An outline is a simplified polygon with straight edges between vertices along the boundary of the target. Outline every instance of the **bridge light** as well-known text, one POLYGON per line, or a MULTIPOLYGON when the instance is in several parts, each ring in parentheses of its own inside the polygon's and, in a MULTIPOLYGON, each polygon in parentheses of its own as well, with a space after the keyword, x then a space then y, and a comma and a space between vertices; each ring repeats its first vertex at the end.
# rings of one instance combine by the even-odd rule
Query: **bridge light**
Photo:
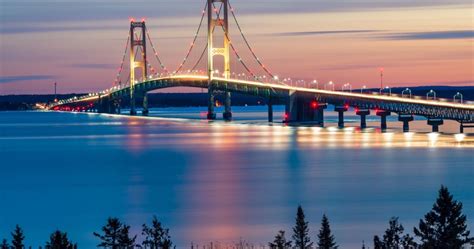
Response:
POLYGON ((318 102, 314 100, 311 102, 311 108, 315 109, 318 108, 318 102))

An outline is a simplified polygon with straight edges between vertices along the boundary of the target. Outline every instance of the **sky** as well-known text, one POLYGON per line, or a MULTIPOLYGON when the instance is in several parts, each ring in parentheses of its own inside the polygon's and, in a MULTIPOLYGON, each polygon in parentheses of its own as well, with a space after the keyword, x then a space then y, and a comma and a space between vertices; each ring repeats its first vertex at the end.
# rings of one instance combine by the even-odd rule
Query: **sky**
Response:
MULTIPOLYGON (((339 87, 348 82, 355 88, 363 86, 376 87, 380 84, 379 68, 384 68, 384 83, 390 87, 428 85, 474 86, 473 60, 474 56, 474 7, 471 0, 347 0, 343 1, 325 0, 231 0, 239 22, 253 49, 266 67, 281 78, 288 77, 323 82, 334 81, 339 87)), ((197 29, 205 2, 201 0, 44 0, 0 0, 0 94, 37 94, 54 93, 54 82, 58 83, 58 93, 73 93, 97 91, 112 86, 121 62, 128 34, 130 17, 145 18, 154 45, 167 68, 173 70, 180 64, 197 29)), ((252 58, 235 24, 232 20, 229 29, 232 42, 246 63, 258 74, 264 74, 252 58)), ((199 56, 205 45, 206 27, 200 33, 188 63, 192 64, 199 56)), ((234 55, 231 59, 231 71, 238 73, 245 72, 234 55)), ((150 52, 150 62, 156 69, 158 65, 150 52)), ((127 62, 121 80, 128 76, 127 62)), ((191 91, 180 88, 163 91, 191 91)), ((205 70, 205 63, 200 63, 198 68, 205 70)), ((193 66, 185 65, 185 70, 193 66)))

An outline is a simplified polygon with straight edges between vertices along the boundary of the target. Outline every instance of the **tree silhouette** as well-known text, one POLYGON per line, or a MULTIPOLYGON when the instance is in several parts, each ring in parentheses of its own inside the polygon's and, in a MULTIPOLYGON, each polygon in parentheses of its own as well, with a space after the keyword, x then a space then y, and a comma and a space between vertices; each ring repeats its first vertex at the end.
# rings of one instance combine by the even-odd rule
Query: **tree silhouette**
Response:
POLYGON ((143 224, 142 229, 142 235, 146 236, 142 244, 145 248, 156 249, 160 248, 164 249, 168 249, 172 247, 173 243, 172 244, 171 238, 169 234, 169 229, 165 229, 162 225, 158 220, 156 216, 153 216, 151 227, 149 227, 145 224, 143 224))
POLYGON ((389 227, 385 232, 383 236, 383 242, 386 248, 398 248, 401 243, 401 239, 403 235, 404 229, 404 228, 398 221, 398 217, 392 217, 389 221, 389 227))
POLYGON ((383 236, 383 240, 382 242, 378 236, 374 236, 374 249, 389 249, 408 248, 412 248, 417 246, 412 237, 408 234, 403 235, 404 227, 399 222, 397 217, 392 217, 389 221, 389 228, 387 228, 383 236))
POLYGON ((25 237, 22 230, 19 225, 16 225, 15 230, 11 233, 12 237, 12 249, 24 249, 25 247, 25 245, 23 243, 25 237))
POLYGON ((46 244, 45 248, 48 249, 77 249, 77 244, 73 244, 67 237, 67 233, 57 230, 50 235, 50 239, 46 244))
POLYGON ((310 241, 309 233, 308 222, 305 221, 305 216, 303 210, 301 206, 298 206, 295 226, 293 229, 293 234, 292 238, 294 239, 296 248, 303 249, 311 248, 313 244, 314 243, 310 241))
POLYGON ((119 243, 121 247, 121 248, 128 249, 133 249, 135 246, 135 241, 137 236, 130 237, 130 232, 129 234, 130 226, 123 224, 119 234, 119 243))
POLYGON ((424 216, 424 220, 420 220, 418 228, 414 227, 414 232, 417 237, 419 237, 422 243, 420 248, 455 249, 462 248, 463 244, 468 242, 472 239, 468 237, 471 231, 467 230, 466 220, 466 216, 462 214, 462 203, 455 201, 446 187, 442 185, 439 191, 438 197, 431 210, 424 216))
POLYGON ((383 243, 380 239, 379 236, 375 235, 373 241, 374 245, 374 249, 384 249, 384 247, 383 243))
POLYGON ((6 239, 3 239, 2 242, 2 244, 0 244, 0 249, 10 249, 10 247, 6 239))
POLYGON ((286 249, 291 248, 292 244, 292 241, 287 241, 285 237, 285 231, 281 230, 280 230, 276 236, 273 242, 269 242, 269 247, 272 249, 286 249))
POLYGON ((108 218, 106 225, 102 227, 103 235, 95 232, 93 234, 101 240, 101 243, 96 246, 99 247, 115 249, 132 248, 134 247, 136 236, 130 238, 129 234, 129 230, 130 226, 125 225, 127 224, 122 224, 118 218, 108 218))
POLYGON ((337 249, 338 247, 335 242, 334 234, 332 236, 329 221, 326 215, 324 213, 321 224, 321 228, 318 235, 318 243, 319 249, 330 249, 332 248, 337 249))

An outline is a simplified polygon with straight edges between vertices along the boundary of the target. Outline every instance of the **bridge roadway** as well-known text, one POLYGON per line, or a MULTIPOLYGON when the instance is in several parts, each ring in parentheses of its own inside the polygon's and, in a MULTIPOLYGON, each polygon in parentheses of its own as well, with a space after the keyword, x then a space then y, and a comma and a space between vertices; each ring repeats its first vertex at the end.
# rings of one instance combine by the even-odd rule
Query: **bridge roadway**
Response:
MULTIPOLYGON (((335 109, 339 114, 339 126, 344 127, 343 114, 350 106, 356 108, 356 113, 361 116, 361 126, 365 128, 365 116, 370 114, 370 110, 375 110, 376 114, 381 117, 382 129, 386 127, 385 118, 393 112, 398 113, 400 121, 404 122, 405 130, 408 131, 408 122, 413 120, 413 115, 425 116, 428 120, 428 124, 433 126, 433 131, 437 131, 439 125, 442 125, 444 119, 457 121, 461 123, 461 133, 465 125, 474 122, 474 104, 456 103, 445 100, 430 100, 417 96, 407 96, 381 95, 373 93, 362 93, 335 91, 298 87, 275 83, 267 83, 236 79, 227 79, 214 76, 210 83, 213 91, 226 91, 263 97, 269 99, 269 121, 273 121, 272 103, 276 100, 286 102, 286 113, 284 122, 313 122, 323 125, 323 111, 328 104, 336 105, 335 109)), ((96 93, 61 101, 50 105, 49 109, 58 110, 65 106, 70 107, 84 107, 88 109, 94 109, 99 112, 116 113, 119 106, 119 100, 130 96, 130 86, 120 88, 111 88, 101 93, 96 93)), ((135 84, 134 93, 137 98, 146 99, 146 93, 158 89, 181 86, 189 87, 208 88, 208 77, 197 75, 172 75, 163 77, 152 78, 135 84)), ((147 111, 147 101, 143 101, 143 107, 147 111)))

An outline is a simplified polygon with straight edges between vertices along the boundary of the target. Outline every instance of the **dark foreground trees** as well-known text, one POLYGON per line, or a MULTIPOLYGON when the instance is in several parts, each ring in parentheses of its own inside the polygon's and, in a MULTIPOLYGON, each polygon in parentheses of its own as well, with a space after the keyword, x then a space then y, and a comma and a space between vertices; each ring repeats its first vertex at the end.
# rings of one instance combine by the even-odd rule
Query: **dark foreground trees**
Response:
POLYGON ((415 248, 418 246, 414 242, 412 237, 408 234, 404 234, 404 227, 399 222, 397 217, 392 217, 389 221, 389 228, 387 228, 383 236, 383 241, 378 236, 374 236, 374 249, 396 249, 401 248, 406 249, 415 248))
POLYGON ((158 220, 156 216, 153 216, 151 227, 143 223, 142 230, 142 234, 145 238, 142 244, 145 249, 167 249, 172 248, 173 244, 171 240, 171 236, 169 234, 169 229, 164 228, 158 220))
POLYGON ((309 234, 309 230, 308 223, 305 219, 305 215, 301 206, 298 206, 297 210, 296 223, 293 229, 293 233, 294 233, 292 237, 293 238, 295 243, 295 247, 299 249, 304 249, 311 248, 313 244, 311 241, 309 234))
POLYGON ((321 224, 321 228, 318 235, 318 243, 319 249, 337 249, 338 247, 336 244, 334 235, 331 234, 331 231, 329 221, 326 215, 324 213, 321 224))
POLYGON ((133 248, 135 245, 136 236, 130 237, 129 230, 131 227, 125 224, 122 224, 118 218, 114 218, 110 217, 112 218, 108 218, 106 225, 102 227, 103 234, 101 234, 94 232, 94 236, 98 237, 101 241, 97 246, 100 247, 114 249, 126 249, 133 248))
POLYGON ((67 233, 57 230, 50 235, 50 239, 46 244, 45 249, 77 249, 77 244, 75 244, 68 239, 67 234, 67 233))
POLYGON ((12 244, 11 248, 14 249, 21 249, 25 248, 24 241, 25 237, 23 231, 18 224, 15 228, 14 230, 11 234, 12 238, 12 244))
POLYGON ((418 228, 414 227, 414 232, 417 237, 419 237, 422 243, 420 248, 454 249, 458 249, 462 248, 462 245, 470 241, 473 238, 469 238, 470 231, 467 229, 466 216, 462 214, 462 203, 454 200, 453 197, 445 186, 441 186, 437 199, 433 206, 432 210, 425 215, 424 219, 420 220, 418 228))
POLYGON ((433 206, 432 210, 427 213, 419 223, 419 226, 414 228, 414 234, 420 238, 421 243, 418 245, 414 242, 414 238, 407 234, 403 235, 404 230, 403 226, 399 223, 397 217, 391 218, 389 222, 389 228, 386 230, 382 241, 378 236, 374 236, 374 249, 386 249, 399 248, 410 249, 414 248, 427 249, 462 249, 463 245, 473 240, 469 236, 470 232, 467 228, 466 220, 466 216, 462 214, 462 204, 454 200, 453 197, 445 186, 441 186, 437 199, 433 206))
POLYGON ((292 244, 292 241, 287 241, 285 235, 285 231, 281 229, 275 237, 274 241, 269 243, 269 247, 272 249, 284 249, 291 248, 292 244))

